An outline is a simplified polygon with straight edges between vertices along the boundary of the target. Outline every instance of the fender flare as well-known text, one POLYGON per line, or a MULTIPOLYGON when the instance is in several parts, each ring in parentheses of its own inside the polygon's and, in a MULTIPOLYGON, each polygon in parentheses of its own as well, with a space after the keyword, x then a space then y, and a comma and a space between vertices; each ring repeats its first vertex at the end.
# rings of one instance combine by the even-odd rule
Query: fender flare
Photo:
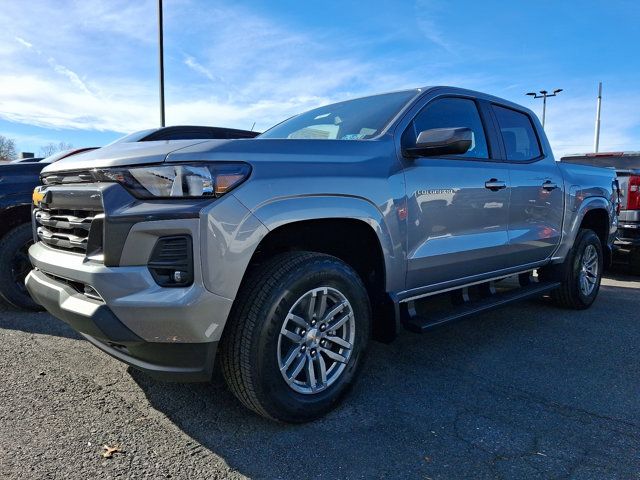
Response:
MULTIPOLYGON (((590 211, 599 210, 603 210, 608 213, 609 223, 611 227, 613 217, 615 225, 616 219, 615 213, 611 210, 614 208, 609 200, 604 197, 598 196, 593 196, 584 199, 580 204, 575 207, 576 211, 569 210, 565 213, 572 216, 571 223, 564 226, 566 236, 562 243, 553 257, 555 261, 563 261, 573 246, 581 225, 585 217, 590 211)), ((613 233, 609 231, 609 238, 613 233)), ((607 244, 602 247, 607 248, 607 244)))
POLYGON ((393 237, 388 224, 390 216, 397 221, 392 203, 389 207, 386 215, 375 205, 361 197, 340 195, 312 195, 304 196, 281 197, 258 206, 252 213, 268 230, 272 231, 282 226, 302 221, 329 219, 349 219, 361 221, 369 225, 373 230, 378 240, 383 255, 385 271, 386 291, 392 291, 403 290, 405 275, 405 266, 403 260, 403 253, 404 243, 401 239, 393 237))

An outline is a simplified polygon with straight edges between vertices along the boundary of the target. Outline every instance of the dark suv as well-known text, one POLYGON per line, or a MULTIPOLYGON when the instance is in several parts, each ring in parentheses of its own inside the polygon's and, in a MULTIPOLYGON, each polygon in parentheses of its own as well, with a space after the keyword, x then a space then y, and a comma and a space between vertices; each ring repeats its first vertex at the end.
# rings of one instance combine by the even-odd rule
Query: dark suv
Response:
POLYGON ((68 150, 56 154, 36 162, 9 163, 0 165, 0 297, 15 307, 30 309, 37 309, 41 308, 30 297, 25 287, 24 282, 26 275, 31 268, 27 252, 28 248, 33 242, 33 236, 31 224, 31 206, 33 189, 39 182, 40 171, 47 165, 54 162, 73 155, 95 149, 94 147, 68 150))

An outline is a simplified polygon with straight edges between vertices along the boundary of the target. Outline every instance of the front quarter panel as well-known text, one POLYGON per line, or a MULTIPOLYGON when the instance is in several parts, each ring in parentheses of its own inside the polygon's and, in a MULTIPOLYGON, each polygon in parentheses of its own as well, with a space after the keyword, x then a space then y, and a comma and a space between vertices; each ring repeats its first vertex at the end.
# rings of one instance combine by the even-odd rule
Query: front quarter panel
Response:
POLYGON ((200 215, 201 227, 201 234, 202 265, 205 287, 213 293, 229 299, 234 299, 240 286, 245 272, 258 245, 269 231, 233 194, 229 194, 202 211, 200 215))
POLYGON ((256 216, 270 231, 287 224, 301 221, 323 219, 352 219, 364 222, 370 226, 377 236, 385 262, 385 274, 387 291, 398 291, 404 289, 405 275, 404 251, 405 246, 400 237, 393 237, 389 227, 389 223, 395 223, 392 228, 399 229, 400 225, 396 215, 397 206, 390 200, 383 210, 379 210, 375 205, 361 198, 338 195, 311 195, 302 197, 291 197, 279 198, 262 205, 254 212, 256 216))

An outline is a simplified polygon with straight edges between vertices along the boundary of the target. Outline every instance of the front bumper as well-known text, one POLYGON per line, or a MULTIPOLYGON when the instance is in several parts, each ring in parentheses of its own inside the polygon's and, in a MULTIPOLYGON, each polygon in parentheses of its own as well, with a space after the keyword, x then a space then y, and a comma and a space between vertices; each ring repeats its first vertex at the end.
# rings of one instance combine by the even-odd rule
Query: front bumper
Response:
MULTIPOLYGON (((26 279, 27 288, 34 299, 56 317, 66 322, 100 349, 126 363, 157 376, 173 380, 197 381, 210 378, 217 344, 231 308, 232 300, 207 290, 203 277, 199 248, 193 249, 193 284, 185 287, 164 288, 157 284, 146 264, 159 238, 174 235, 191 236, 197 248, 200 236, 200 221, 197 213, 179 214, 165 207, 161 208, 162 217, 150 209, 160 207, 133 202, 115 188, 82 186, 66 189, 54 189, 52 209, 70 206, 100 200, 105 206, 104 229, 97 228, 102 248, 97 253, 67 251, 39 240, 28 251, 34 269, 26 279), (145 216, 136 216, 138 210, 147 211, 145 216)), ((92 222, 89 244, 96 239, 92 222)))
MULTIPOLYGON (((211 377, 218 341, 200 342, 148 341, 139 336, 120 320, 104 302, 87 296, 77 290, 76 283, 45 273, 40 270, 32 270, 27 277, 26 286, 33 298, 56 317, 64 321, 80 333, 93 344, 110 355, 136 368, 162 379, 179 381, 206 381, 211 377)), ((144 311, 145 306, 139 305, 137 311, 144 311)))
POLYGON ((70 184, 44 186, 42 205, 33 211, 36 242, 28 251, 34 269, 26 279, 27 287, 33 297, 55 316, 66 322, 105 352, 135 367, 165 378, 187 380, 203 380, 210 377, 215 352, 243 276, 258 243, 266 234, 266 229, 231 193, 218 200, 173 200, 141 201, 134 198, 118 184, 70 184), (154 279, 148 266, 158 239, 169 236, 185 236, 192 240, 193 283, 188 286, 161 287, 154 279), (83 215, 83 210, 90 210, 91 215, 83 215))

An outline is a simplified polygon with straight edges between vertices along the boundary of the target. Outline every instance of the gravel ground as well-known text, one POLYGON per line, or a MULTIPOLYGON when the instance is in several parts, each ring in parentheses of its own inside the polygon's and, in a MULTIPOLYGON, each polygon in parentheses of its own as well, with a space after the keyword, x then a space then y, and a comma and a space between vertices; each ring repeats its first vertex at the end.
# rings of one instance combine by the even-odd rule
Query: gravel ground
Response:
POLYGON ((615 273, 604 281, 599 299, 589 311, 577 312, 557 309, 544 300, 521 303, 419 336, 406 332, 392 345, 373 344, 360 382, 341 407, 322 420, 303 426, 277 425, 243 410, 218 378, 211 385, 160 383, 106 356, 46 313, 25 313, 0 306, 0 477, 26 479, 149 478, 400 478, 404 479, 511 478, 640 479, 640 328, 638 323, 640 278, 615 273), (123 451, 108 459, 102 458, 103 445, 119 445, 123 451))

